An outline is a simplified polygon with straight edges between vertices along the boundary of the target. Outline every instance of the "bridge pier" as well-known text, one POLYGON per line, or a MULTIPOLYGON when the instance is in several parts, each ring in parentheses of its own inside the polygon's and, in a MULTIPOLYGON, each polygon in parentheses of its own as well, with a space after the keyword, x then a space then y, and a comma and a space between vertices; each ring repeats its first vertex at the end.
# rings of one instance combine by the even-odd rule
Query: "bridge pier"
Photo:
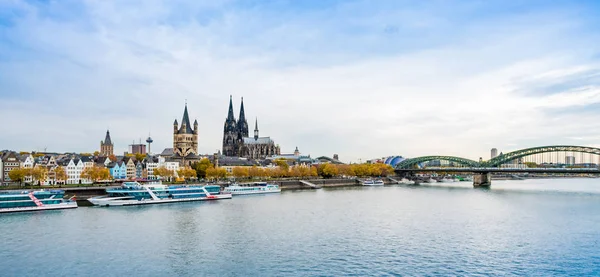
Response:
POLYGON ((487 172, 483 172, 485 173, 475 173, 473 177, 473 184, 474 188, 489 188, 491 185, 491 173, 487 172))

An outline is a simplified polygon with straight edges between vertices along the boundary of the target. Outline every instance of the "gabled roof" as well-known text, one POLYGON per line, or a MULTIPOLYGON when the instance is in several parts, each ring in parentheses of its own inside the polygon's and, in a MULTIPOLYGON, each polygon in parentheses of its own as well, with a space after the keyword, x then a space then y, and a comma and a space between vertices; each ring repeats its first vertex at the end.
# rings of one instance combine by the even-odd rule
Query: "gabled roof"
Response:
POLYGON ((171 156, 175 153, 174 152, 173 148, 165 148, 161 154, 159 155, 162 156, 171 156))
POLYGON ((94 157, 86 156, 81 156, 80 158, 82 162, 86 163, 87 162, 91 162, 93 158, 94 157))

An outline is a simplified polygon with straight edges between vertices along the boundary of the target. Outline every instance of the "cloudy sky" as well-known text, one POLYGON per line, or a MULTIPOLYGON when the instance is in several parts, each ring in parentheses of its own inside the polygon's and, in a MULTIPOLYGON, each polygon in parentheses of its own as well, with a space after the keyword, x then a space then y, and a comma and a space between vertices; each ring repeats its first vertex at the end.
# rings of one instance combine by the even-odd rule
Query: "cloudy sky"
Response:
POLYGON ((398 154, 410 157, 435 154, 457 155, 469 158, 488 157, 492 146, 504 152, 534 146, 562 144, 600 146, 600 4, 596 1, 462 1, 366 1, 344 1, 324 0, 304 1, 154 0, 100 1, 66 0, 34 1, 0 0, 0 85, 1 149, 81 152, 97 150, 107 128, 110 128, 116 152, 125 151, 130 142, 153 135, 155 151, 172 146, 172 122, 181 119, 186 98, 191 116, 200 122, 200 153, 212 153, 221 148, 222 132, 230 94, 234 97, 236 116, 243 96, 251 131, 257 116, 261 135, 272 137, 284 152, 292 152, 297 145, 302 153, 314 156, 338 154, 346 162, 398 154))

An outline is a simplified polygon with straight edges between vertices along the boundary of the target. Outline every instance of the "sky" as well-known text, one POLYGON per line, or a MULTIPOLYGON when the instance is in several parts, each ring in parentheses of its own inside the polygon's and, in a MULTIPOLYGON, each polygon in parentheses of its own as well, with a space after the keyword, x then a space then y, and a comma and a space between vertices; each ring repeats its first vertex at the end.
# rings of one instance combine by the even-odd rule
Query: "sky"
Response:
POLYGON ((214 153, 222 147, 223 126, 227 113, 229 98, 232 94, 237 118, 242 96, 251 131, 257 117, 261 136, 271 136, 286 154, 298 147, 301 153, 316 156, 339 154, 341 161, 352 162, 393 155, 412 157, 430 155, 452 155, 474 159, 489 157, 491 147, 503 152, 544 145, 600 146, 600 27, 600 1, 512 1, 496 0, 368 1, 148 0, 101 1, 83 0, 0 0, 0 116, 3 120, 0 148, 21 151, 94 152, 109 128, 117 153, 127 151, 127 144, 153 136, 153 153, 172 146, 172 121, 181 119, 186 100, 191 118, 199 120, 199 153, 214 153))

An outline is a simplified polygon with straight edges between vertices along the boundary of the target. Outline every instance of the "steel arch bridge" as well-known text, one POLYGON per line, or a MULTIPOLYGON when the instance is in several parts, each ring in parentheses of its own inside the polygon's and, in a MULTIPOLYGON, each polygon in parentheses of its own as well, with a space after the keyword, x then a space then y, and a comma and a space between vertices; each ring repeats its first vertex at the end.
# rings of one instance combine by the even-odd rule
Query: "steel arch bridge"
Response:
POLYGON ((405 160, 397 164, 395 168, 398 169, 412 169, 414 166, 424 162, 436 160, 444 160, 454 162, 472 168, 493 168, 500 167, 501 165, 523 157, 539 154, 557 152, 564 152, 583 153, 600 155, 600 148, 581 146, 573 146, 560 145, 556 146, 545 146, 529 148, 513 151, 496 157, 487 161, 479 162, 464 158, 452 156, 426 156, 413 158, 405 160))
POLYGON ((515 151, 511 152, 501 155, 482 163, 482 166, 491 167, 497 167, 503 164, 513 161, 513 160, 532 155, 539 154, 557 152, 565 152, 586 153, 591 154, 600 155, 600 148, 589 147, 583 146, 566 146, 546 146, 530 148, 515 151))
POLYGON ((458 163, 459 164, 470 167, 479 167, 479 163, 473 160, 468 159, 459 157, 449 156, 424 156, 415 158, 407 159, 401 162, 396 165, 396 169, 409 169, 421 163, 430 161, 439 160, 444 160, 458 163))

